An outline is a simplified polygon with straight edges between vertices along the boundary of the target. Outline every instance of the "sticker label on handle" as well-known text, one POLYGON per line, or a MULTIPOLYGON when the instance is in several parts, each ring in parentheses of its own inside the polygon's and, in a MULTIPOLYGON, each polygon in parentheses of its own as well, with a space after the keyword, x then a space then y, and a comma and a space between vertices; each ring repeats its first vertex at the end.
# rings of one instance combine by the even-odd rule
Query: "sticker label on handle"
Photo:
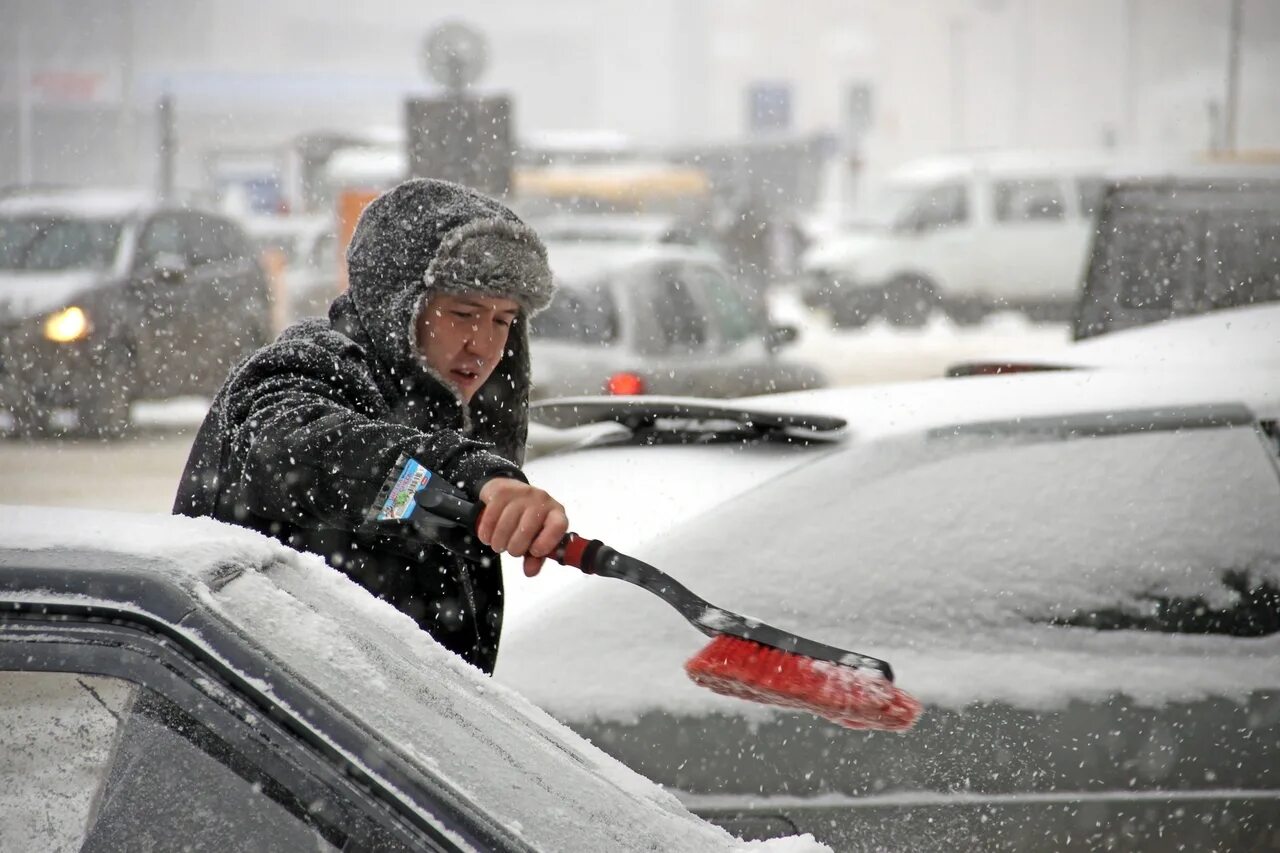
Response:
POLYGON ((416 507, 416 494, 427 486, 433 473, 413 459, 408 459, 390 489, 382 506, 375 517, 377 521, 402 520, 410 516, 416 507))

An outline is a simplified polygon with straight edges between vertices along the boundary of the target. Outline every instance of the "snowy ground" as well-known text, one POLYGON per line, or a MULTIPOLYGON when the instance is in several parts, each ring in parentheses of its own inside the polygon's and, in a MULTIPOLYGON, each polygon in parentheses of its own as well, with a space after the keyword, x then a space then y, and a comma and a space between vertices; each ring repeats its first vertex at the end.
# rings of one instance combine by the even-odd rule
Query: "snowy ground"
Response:
MULTIPOLYGON (((193 435, 207 407, 205 399, 186 398, 160 403, 136 403, 132 416, 138 427, 128 439, 108 444, 70 440, 28 441, 0 440, 0 503, 168 512, 193 435)), ((799 341, 785 351, 788 357, 820 364, 834 385, 852 385, 939 377, 954 362, 1009 352, 1026 353, 1053 349, 1069 339, 1064 325, 1034 325, 1014 314, 995 315, 982 325, 960 328, 940 317, 920 329, 899 329, 877 321, 860 330, 836 330, 785 290, 774 295, 772 309, 776 322, 794 324, 800 332, 799 341)))

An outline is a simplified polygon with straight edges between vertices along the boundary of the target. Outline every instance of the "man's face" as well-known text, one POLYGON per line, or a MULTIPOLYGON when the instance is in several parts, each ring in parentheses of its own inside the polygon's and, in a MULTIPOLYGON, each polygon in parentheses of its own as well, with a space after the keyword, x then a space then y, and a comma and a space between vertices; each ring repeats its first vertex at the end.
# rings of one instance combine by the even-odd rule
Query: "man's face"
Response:
POLYGON ((512 299, 476 294, 451 294, 439 293, 431 296, 419 316, 416 331, 418 348, 430 366, 442 377, 457 389, 465 401, 469 401, 490 376, 503 356, 511 327, 519 314, 519 305, 512 299))

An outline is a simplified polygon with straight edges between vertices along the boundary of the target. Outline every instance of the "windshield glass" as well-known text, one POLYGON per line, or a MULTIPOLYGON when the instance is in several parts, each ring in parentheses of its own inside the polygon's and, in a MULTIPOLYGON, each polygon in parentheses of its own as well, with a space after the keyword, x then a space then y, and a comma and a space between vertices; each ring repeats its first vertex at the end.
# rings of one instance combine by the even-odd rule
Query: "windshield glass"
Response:
POLYGON ((119 221, 42 216, 38 217, 0 217, 0 269, 14 270, 53 271, 108 268, 116 257, 122 225, 119 221))
POLYGON ((892 229, 908 227, 915 221, 918 211, 935 206, 935 195, 943 188, 909 183, 881 183, 868 187, 860 194, 849 215, 848 223, 853 226, 892 229))

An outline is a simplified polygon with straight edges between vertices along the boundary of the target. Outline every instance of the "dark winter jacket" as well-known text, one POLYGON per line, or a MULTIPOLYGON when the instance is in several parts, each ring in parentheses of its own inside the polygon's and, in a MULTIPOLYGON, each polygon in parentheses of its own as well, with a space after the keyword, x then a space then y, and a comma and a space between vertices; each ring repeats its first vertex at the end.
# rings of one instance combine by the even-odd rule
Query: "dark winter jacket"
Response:
MULTIPOLYGON (((328 318, 299 322, 234 369, 215 400, 196 437, 176 498, 174 513, 213 517, 259 530, 299 550, 313 552, 413 618, 444 645, 487 672, 495 665, 501 625, 503 589, 497 555, 473 541, 466 548, 476 559, 465 559, 395 522, 370 522, 368 513, 403 453, 477 497, 482 483, 495 476, 519 477, 526 433, 529 384, 527 316, 549 303, 552 287, 543 247, 530 230, 502 205, 462 187, 438 181, 411 181, 375 200, 362 216, 348 252, 349 290, 332 304, 328 318), (414 331, 418 313, 431 290, 480 291, 514 298, 523 307, 510 332, 507 353, 469 406, 417 354, 414 331)), ((463 541, 444 543, 464 551, 463 541)))

